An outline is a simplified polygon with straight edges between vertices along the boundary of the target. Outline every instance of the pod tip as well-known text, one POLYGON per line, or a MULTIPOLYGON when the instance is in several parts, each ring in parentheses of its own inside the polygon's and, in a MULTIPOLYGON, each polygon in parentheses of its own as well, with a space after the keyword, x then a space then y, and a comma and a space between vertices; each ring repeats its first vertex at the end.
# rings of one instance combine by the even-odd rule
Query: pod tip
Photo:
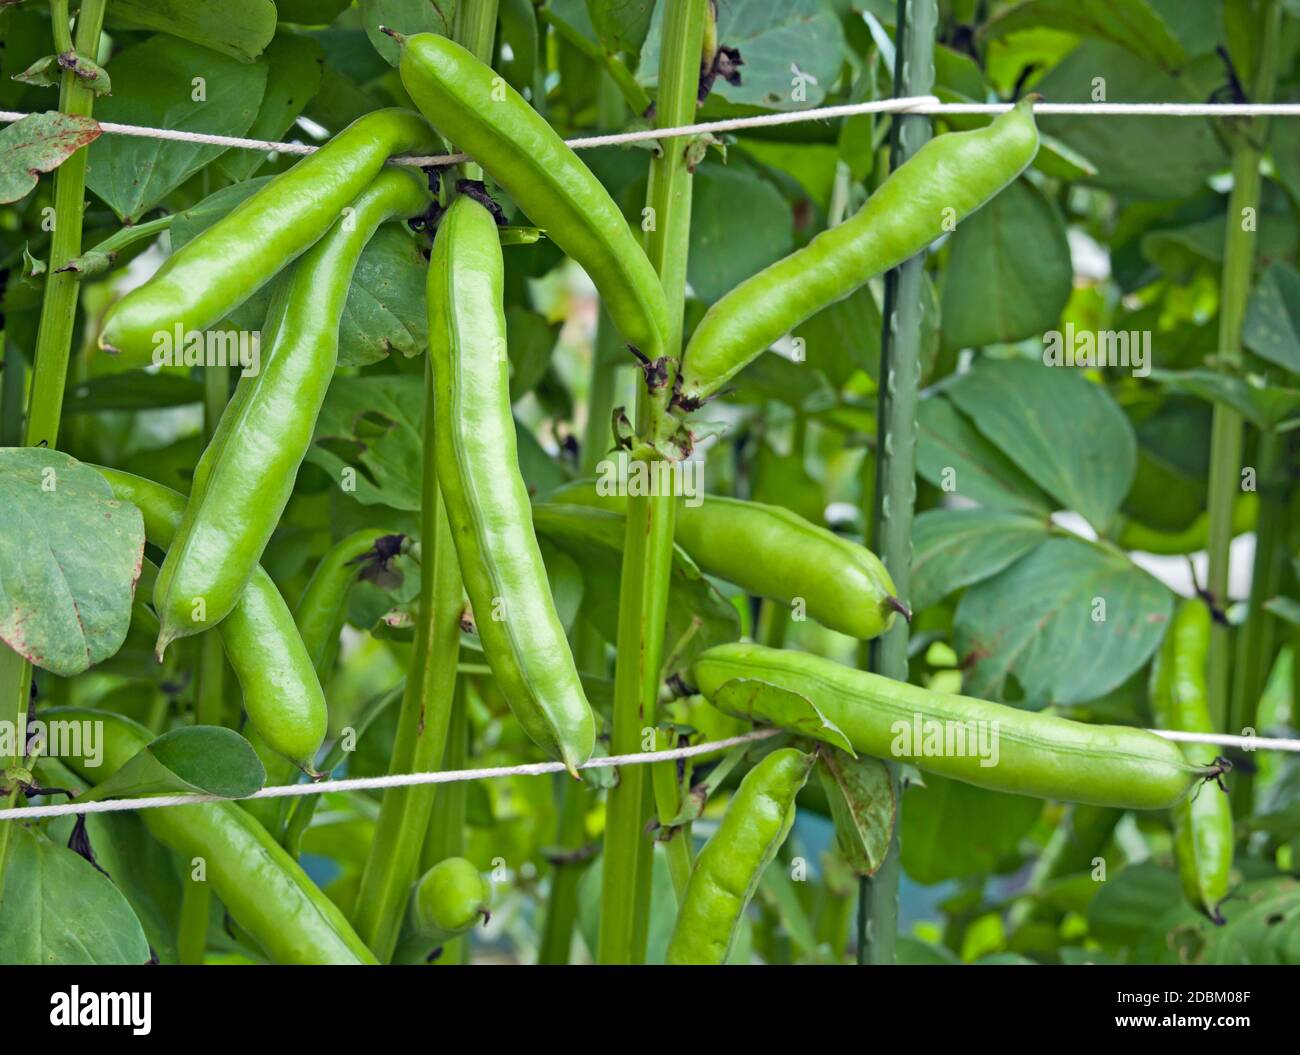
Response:
POLYGON ((164 625, 160 630, 155 646, 155 659, 160 663, 162 662, 166 648, 180 635, 168 626, 164 625))
POLYGON ((887 607, 900 614, 909 624, 912 622, 913 614, 909 606, 900 599, 891 595, 884 600, 887 607))
POLYGON ((395 40, 399 46, 404 46, 407 39, 405 35, 387 26, 381 24, 378 27, 379 31, 395 40))

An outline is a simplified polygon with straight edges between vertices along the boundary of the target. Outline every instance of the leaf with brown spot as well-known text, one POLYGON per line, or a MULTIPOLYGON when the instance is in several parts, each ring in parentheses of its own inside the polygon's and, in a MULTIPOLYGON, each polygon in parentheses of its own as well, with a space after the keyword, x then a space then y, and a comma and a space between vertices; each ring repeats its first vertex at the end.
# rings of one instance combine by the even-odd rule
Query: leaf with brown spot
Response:
POLYGON ((0 132, 0 204, 18 201, 32 190, 41 174, 53 171, 75 152, 92 142, 102 133, 99 124, 94 119, 51 111, 26 117, 0 132))

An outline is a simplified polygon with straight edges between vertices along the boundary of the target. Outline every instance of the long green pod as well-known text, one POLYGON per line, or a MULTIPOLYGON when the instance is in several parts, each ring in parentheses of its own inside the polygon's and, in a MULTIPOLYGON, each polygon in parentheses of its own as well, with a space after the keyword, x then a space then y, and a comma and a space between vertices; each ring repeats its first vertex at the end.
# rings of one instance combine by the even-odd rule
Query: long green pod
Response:
MULTIPOLYGON (((205 862, 206 878, 235 922, 262 945, 269 957, 279 964, 376 964, 376 960, 335 905, 252 816, 232 802, 212 802, 193 805, 145 809, 138 814, 153 837, 183 858, 188 873, 190 862, 197 857, 205 862)), ((91 784, 106 780, 155 737, 144 727, 124 717, 105 711, 61 708, 48 714, 95 723, 103 753, 99 766, 90 766, 84 757, 66 756, 61 759, 91 784)))
POLYGON ((394 959, 395 963, 422 963, 438 946, 469 931, 490 918, 490 887, 474 864, 462 857, 451 857, 440 861, 427 870, 415 885, 402 935, 394 959))
POLYGON ((1033 161, 1039 145, 1030 96, 983 129, 942 135, 925 144, 913 158, 895 170, 852 218, 819 234, 808 244, 741 283, 712 306, 696 328, 685 350, 681 378, 681 403, 691 409, 712 395, 742 368, 802 322, 880 274, 917 254, 1013 181, 1033 161))
POLYGON ((355 266, 366 243, 383 222, 420 213, 428 206, 428 195, 419 176, 393 168, 378 175, 323 238, 301 257, 272 309, 271 342, 259 373, 242 378, 213 438, 201 458, 182 523, 164 562, 153 594, 161 625, 157 650, 160 656, 173 638, 197 633, 221 621, 232 610, 267 545, 291 496, 298 471, 307 450, 336 366, 341 319, 355 266))
MULTIPOLYGON (((802 601, 807 614, 829 628, 857 638, 872 639, 887 631, 903 605, 896 599, 894 585, 882 562, 869 550, 810 522, 782 507, 720 496, 704 496, 698 505, 684 499, 678 501, 674 539, 704 571, 734 583, 750 593, 790 604, 802 601)), ((562 487, 551 495, 549 500, 625 512, 626 497, 600 494, 601 485, 587 480, 562 487)))
MULTIPOLYGON (((258 566, 229 616, 216 628, 241 687, 246 714, 269 746, 308 772, 327 731, 328 716, 325 698, 311 661, 288 608, 271 578, 258 566)), ((147 540, 164 550, 171 545, 185 509, 185 497, 158 483, 115 469, 96 467, 112 486, 116 498, 134 503, 142 511, 147 540)))
POLYGON ((855 750, 872 756, 910 762, 922 769, 991 790, 1118 808, 1153 809, 1173 807, 1214 769, 1190 764, 1175 744, 1143 729, 1106 725, 1092 725, 958 695, 943 694, 857 670, 813 655, 741 643, 716 646, 699 655, 691 670, 699 691, 709 699, 726 683, 738 679, 757 679, 806 698, 843 732, 855 750))
POLYGON ((435 382, 435 453, 437 473, 480 640, 500 689, 527 735, 573 771, 590 757, 595 741, 595 722, 555 606, 531 520, 529 498, 520 473, 509 393, 509 370, 503 302, 503 262, 494 219, 482 205, 463 195, 452 204, 439 224, 428 274, 429 349, 435 382))
POLYGON ((201 331, 224 318, 327 232, 350 203, 370 184, 390 156, 411 151, 422 153, 435 150, 436 138, 420 115, 404 109, 384 109, 362 116, 332 138, 328 143, 267 184, 169 258, 152 278, 117 301, 107 312, 99 339, 100 347, 120 354, 126 362, 143 367, 151 361, 160 334, 201 331))
POLYGON ((345 617, 348 592, 362 570, 361 562, 370 555, 382 561, 395 553, 404 536, 379 529, 365 528, 351 534, 334 544, 319 561, 294 610, 294 618, 318 676, 324 682, 333 666, 345 617))
POLYGON ((402 40, 400 76, 412 99, 439 132, 476 161, 512 198, 532 222, 545 229, 548 237, 585 269, 599 291, 602 304, 625 339, 651 359, 664 354, 668 331, 667 308, 659 278, 615 202, 596 177, 519 93, 469 51, 450 39, 432 34, 418 34, 402 40))
POLYGON ((730 801, 720 825, 697 857, 668 946, 665 962, 671 965, 711 965, 724 963, 729 954, 743 913, 753 896, 765 869, 771 864, 794 823, 796 796, 806 781, 816 756, 784 747, 770 753, 748 772, 730 801))
MULTIPOLYGON (((1206 669, 1212 620, 1208 605, 1197 598, 1181 603, 1152 669, 1150 699, 1154 720, 1160 728, 1183 732, 1212 733, 1214 729, 1209 711, 1206 669)), ((1174 850, 1187 902, 1220 924, 1223 920, 1218 907, 1229 891, 1233 854, 1233 819, 1229 798, 1216 787, 1208 785, 1174 807, 1174 850)), ((1188 743, 1180 749, 1190 763, 1202 762, 1215 751, 1210 746, 1188 743)))

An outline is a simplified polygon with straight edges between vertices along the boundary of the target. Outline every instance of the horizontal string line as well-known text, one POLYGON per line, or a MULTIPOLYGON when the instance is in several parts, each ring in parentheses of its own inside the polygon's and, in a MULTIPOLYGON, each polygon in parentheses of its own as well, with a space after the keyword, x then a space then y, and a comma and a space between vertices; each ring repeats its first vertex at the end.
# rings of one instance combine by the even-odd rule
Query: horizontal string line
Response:
MULTIPOLYGON (((1012 103, 944 103, 935 96, 925 95, 829 106, 806 110, 741 117, 668 128, 649 128, 626 132, 569 139, 565 143, 577 150, 755 128, 770 127, 878 113, 997 115, 1012 110, 1012 103)), ((1251 104, 1247 103, 1041 103, 1034 106, 1036 115, 1208 117, 1300 116, 1300 103, 1251 104)), ((98 122, 100 128, 107 133, 241 149, 308 155, 321 148, 311 144, 280 142, 109 122, 98 122)), ((393 163, 426 167, 440 167, 471 160, 463 153, 393 158, 393 163)), ((0 122, 16 122, 31 114, 14 111, 0 111, 0 122)))
MULTIPOLYGON (((451 770, 343 779, 265 787, 241 800, 209 795, 177 795, 28 807, 0 811, 0 821, 200 804, 210 802, 235 801, 429 784, 441 784, 515 776, 529 776, 565 772, 567 768, 559 761, 465 770, 451 770)), ((592 759, 580 766, 579 770, 637 765, 693 757, 763 740, 781 733, 782 729, 764 728, 744 735, 682 748, 592 759)), ((1207 734, 1161 730, 1147 730, 1168 740, 1238 747, 1250 750, 1274 750, 1300 753, 1300 739, 1250 737, 1228 734, 1207 734)))

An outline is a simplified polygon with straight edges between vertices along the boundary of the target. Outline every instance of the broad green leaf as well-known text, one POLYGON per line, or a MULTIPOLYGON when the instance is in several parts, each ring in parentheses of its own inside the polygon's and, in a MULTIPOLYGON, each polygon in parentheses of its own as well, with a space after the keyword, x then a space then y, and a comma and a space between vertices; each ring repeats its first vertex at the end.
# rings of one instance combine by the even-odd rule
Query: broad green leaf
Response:
POLYGON ((1162 640, 1174 603, 1168 589, 1123 556, 1076 538, 1052 538, 996 576, 966 590, 954 615, 956 649, 971 661, 962 691, 974 696, 992 699, 1015 699, 1007 684, 1009 675, 1018 679, 1026 705, 1035 709, 1054 704, 1063 705, 1090 701, 1116 688, 1145 664, 1162 640))
POLYGON ((942 304, 943 342, 951 349, 1019 341, 1056 327, 1071 292, 1073 271, 1064 222, 1055 204, 1027 179, 1013 183, 976 213, 962 222, 953 236, 942 304))
POLYGON ((0 130, 0 203, 14 202, 24 197, 35 187, 40 174, 53 171, 75 152, 95 140, 100 134, 100 127, 94 119, 55 112, 30 115, 0 130))
POLYGON ((1052 501, 1006 456, 981 435, 966 417, 959 413, 948 400, 934 396, 921 400, 918 415, 919 429, 917 458, 919 475, 943 491, 985 505, 1037 515, 1046 515, 1054 509, 1052 501))
POLYGON ((366 34, 376 51, 391 65, 396 67, 400 57, 400 47, 396 40, 381 31, 382 26, 405 35, 429 32, 451 37, 454 24, 455 0, 450 0, 446 3, 431 3, 427 0, 359 0, 360 15, 366 34))
POLYGON ((1048 27, 1102 40, 1124 47, 1139 58, 1156 64, 1175 74, 1188 58, 1179 40, 1160 16, 1146 0, 1024 0, 1011 7, 1003 9, 983 27, 989 38, 996 38, 1028 28, 1048 27))
POLYGON ((149 948, 139 921, 128 903, 112 882, 78 854, 13 821, 10 828, 0 912, 10 925, 0 927, 0 962, 14 965, 95 964, 144 964, 150 960, 149 948))
POLYGON ((693 295, 706 302, 713 302, 747 278, 790 252, 794 246, 790 206, 772 184, 746 169, 704 165, 696 172, 692 197, 691 249, 688 261, 688 279, 693 295))
POLYGON ((114 773, 79 798, 88 801, 165 794, 196 793, 232 798, 244 797, 260 789, 266 781, 266 772, 251 744, 231 728, 198 725, 178 728, 159 736, 138 752, 114 773))
POLYGON ((97 862, 108 874, 129 903, 141 925, 149 945, 162 964, 178 963, 176 937, 182 894, 181 878, 176 869, 174 855, 149 835, 140 814, 134 812, 112 812, 87 816, 87 830, 97 862))
POLYGON ((919 611, 937 602, 957 590, 989 578, 1029 553, 1048 537, 1049 522, 1013 512, 982 508, 969 509, 935 509, 922 512, 915 519, 912 536, 913 545, 911 603, 914 610, 919 611))
POLYGON ((279 21, 307 25, 328 25, 343 11, 351 6, 351 0, 275 0, 279 21))
POLYGON ((549 323, 543 315, 518 305, 506 307, 506 320, 508 353, 511 365, 510 392, 511 401, 515 402, 534 389, 550 368, 552 355, 560 330, 560 323, 549 323))
MULTIPOLYGON (((155 36, 114 56, 109 65, 116 93, 98 102, 95 116, 100 120, 171 129, 234 136, 245 135, 255 119, 266 88, 268 68, 259 64, 246 64, 173 37, 155 36)), ((121 219, 136 220, 192 175, 224 152, 223 147, 118 135, 99 138, 89 149, 86 185, 109 204, 121 219)))
POLYGON ((795 180, 810 200, 823 210, 828 208, 839 158, 839 148, 830 144, 810 143, 783 143, 754 138, 745 138, 737 142, 735 148, 759 164, 786 174, 795 180))
POLYGON ((611 53, 626 52, 632 54, 638 53, 648 33, 652 14, 656 5, 654 0, 586 0, 586 6, 593 29, 604 48, 611 53))
MULTIPOLYGON (((1224 164, 1224 153, 1208 120, 1196 118, 1169 119, 1156 116, 1112 116, 1101 119, 1087 115, 1042 116, 1039 128, 1090 160, 1098 172, 1085 182, 1139 199, 1182 199, 1200 191, 1210 176, 1224 164), (1151 144, 1159 143, 1159 164, 1152 164, 1151 144)), ((1105 101, 1142 102, 1202 102, 1195 87, 1138 58, 1121 45, 1087 40, 1046 73, 1034 87, 1054 102, 1092 102, 1098 85, 1105 91, 1105 101)))
POLYGON ((1001 859, 1015 852, 1020 842, 1037 820, 1044 806, 1040 800, 986 790, 927 773, 924 786, 911 786, 906 790, 902 806, 901 851, 903 868, 914 881, 927 884, 992 872, 1001 859))
POLYGON ((830 805, 839 851, 857 876, 873 876, 883 862, 889 848, 897 813, 893 783, 885 763, 876 758, 852 756, 834 750, 818 754, 818 768, 822 785, 830 805))
POLYGON ((271 40, 275 30, 277 12, 273 0, 113 0, 106 9, 109 26, 122 26, 136 29, 159 30, 247 63, 256 59, 271 40))
POLYGON ((360 366, 383 360, 395 351, 406 359, 423 353, 427 345, 427 319, 425 301, 425 284, 427 265, 417 242, 400 223, 388 223, 379 229, 364 248, 356 266, 340 323, 339 342, 339 366, 360 366))
POLYGON ((1127 945, 1136 943, 1155 926, 1162 915, 1181 902, 1181 890, 1178 877, 1168 869, 1148 861, 1127 867, 1115 874, 1108 876, 1089 905, 1087 916, 1089 933, 1104 943, 1127 945))
POLYGON ((770 443, 763 442, 754 460, 751 479, 751 500, 787 508, 814 524, 824 527, 826 502, 823 487, 808 473, 802 453, 797 450, 788 455, 780 455, 770 443))
POLYGON ((831 410, 837 406, 837 394, 820 369, 809 362, 795 362, 774 351, 760 355, 747 365, 733 381, 735 389, 727 395, 729 402, 761 404, 773 400, 810 414, 831 410))
MULTIPOLYGON (((1227 221, 1225 212, 1215 216, 1178 226, 1151 231, 1142 236, 1139 244, 1142 256, 1160 268, 1172 280, 1180 282, 1189 281, 1207 262, 1219 265, 1223 262, 1227 221)), ((1262 259, 1290 259, 1295 256, 1300 240, 1300 227, 1291 211, 1266 206, 1260 210, 1257 252, 1262 259)))
POLYGON ((1243 341, 1257 355, 1296 374, 1300 374, 1300 271, 1285 262, 1275 261, 1260 277, 1250 297, 1243 329, 1243 341))
POLYGON ((1068 509, 1079 513, 1101 532, 1106 529, 1129 490, 1136 465, 1136 444, 1131 424, 1105 388, 1070 368, 1054 368, 1022 360, 985 360, 944 390, 951 400, 999 450, 1018 465, 1036 483, 1068 509))
MULTIPOLYGON (((258 62, 268 69, 267 85, 256 118, 246 134, 248 138, 280 142, 320 87, 324 54, 319 44, 311 38, 285 31, 277 33, 258 62)), ((232 183, 248 179, 266 160, 266 155, 254 150, 231 150, 216 161, 216 166, 232 183)))
POLYGON ((895 962, 901 965, 961 965, 961 959, 948 948, 930 943, 909 935, 900 935, 897 940, 895 962))
POLYGON ((141 513, 134 506, 117 501, 103 476, 63 453, 43 448, 0 448, 0 639, 33 664, 67 678, 112 655, 123 642, 130 620, 132 592, 140 571, 145 537, 141 513))
POLYGON ((421 426, 424 404, 423 381, 419 376, 377 375, 334 379, 317 422, 313 443, 306 459, 326 470, 335 484, 343 484, 356 500, 365 505, 385 504, 399 510, 415 511, 420 509, 421 426))
MULTIPOLYGON (((780 4, 764 0, 731 0, 718 6, 717 33, 719 44, 739 49, 744 63, 740 85, 732 85, 719 78, 713 85, 712 96, 729 103, 769 110, 797 110, 820 105, 838 79, 844 52, 842 24, 831 6, 819 0, 788 0, 780 4)), ((657 4, 637 69, 642 82, 647 85, 657 84, 664 4, 657 4)))
POLYGON ((792 336, 803 341, 805 363, 825 375, 837 387, 843 386, 857 369, 865 370, 873 379, 878 376, 882 322, 881 312, 869 285, 864 285, 851 295, 829 306, 795 328, 792 336))
POLYGON ((741 678, 730 681, 718 688, 710 702, 714 707, 728 714, 771 725, 830 744, 853 756, 855 751, 845 734, 832 722, 806 697, 756 679, 741 678))
POLYGON ((495 66, 508 83, 522 94, 535 90, 539 48, 539 29, 535 10, 530 0, 500 0, 498 7, 498 60, 495 66))
POLYGON ((1274 428, 1300 413, 1300 389, 1267 385, 1262 378, 1248 376, 1243 378, 1208 369, 1178 371, 1152 371, 1151 378, 1175 392, 1190 394, 1211 402, 1224 404, 1237 410, 1252 424, 1262 429, 1274 428))
POLYGON ((1134 961, 1176 964, 1257 965, 1300 965, 1300 881, 1291 876, 1275 876, 1242 884, 1220 907, 1226 922, 1219 926, 1186 905, 1180 905, 1157 918, 1134 950, 1134 961))
POLYGON ((64 415, 96 412, 110 410, 135 410, 182 405, 201 402, 204 394, 203 383, 180 373, 129 371, 121 373, 107 374, 75 383, 67 392, 63 408, 64 415))

